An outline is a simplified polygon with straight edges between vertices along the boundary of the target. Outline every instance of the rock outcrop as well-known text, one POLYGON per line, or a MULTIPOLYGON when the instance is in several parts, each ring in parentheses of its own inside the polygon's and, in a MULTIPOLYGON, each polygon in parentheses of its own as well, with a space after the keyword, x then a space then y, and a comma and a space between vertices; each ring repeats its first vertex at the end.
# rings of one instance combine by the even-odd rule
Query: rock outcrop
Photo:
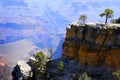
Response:
POLYGON ((82 63, 83 65, 88 66, 86 65, 93 66, 107 66, 111 68, 120 68, 120 24, 109 24, 91 23, 86 23, 85 25, 76 23, 71 23, 67 28, 65 41, 63 45, 63 56, 67 56, 67 57, 76 59, 82 63))
POLYGON ((44 73, 45 75, 46 67, 46 63, 50 60, 52 53, 51 55, 47 55, 41 51, 39 52, 37 52, 37 53, 32 56, 34 57, 30 57, 29 60, 30 61, 24 61, 22 60, 18 61, 12 72, 13 80, 42 80, 44 73))
POLYGON ((33 75, 32 67, 29 65, 30 64, 25 61, 18 61, 17 65, 15 66, 13 71, 12 72, 13 80, 28 80, 32 79, 33 75))

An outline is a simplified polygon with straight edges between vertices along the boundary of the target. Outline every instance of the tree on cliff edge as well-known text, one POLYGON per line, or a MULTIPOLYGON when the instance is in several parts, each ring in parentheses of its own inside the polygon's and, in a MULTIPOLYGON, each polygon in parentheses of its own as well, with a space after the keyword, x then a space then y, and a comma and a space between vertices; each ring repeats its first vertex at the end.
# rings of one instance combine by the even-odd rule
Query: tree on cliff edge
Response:
POLYGON ((87 20, 87 16, 85 15, 80 15, 79 21, 80 19, 84 25, 86 20, 87 20))
POLYGON ((107 22, 108 18, 112 18, 113 16, 114 11, 111 9, 105 9, 105 11, 98 16, 102 16, 101 17, 105 16, 105 25, 107 22))
MULTIPOLYGON (((106 25, 108 18, 112 18, 113 16, 113 12, 114 14, 113 10, 109 9, 105 9, 104 13, 101 13, 100 15, 101 17, 105 16, 106 17, 105 22, 106 25)), ((106 35, 105 33, 105 37, 98 51, 98 53, 100 53, 104 45, 106 40, 107 40, 108 36, 108 31, 109 30, 105 29, 106 35)))

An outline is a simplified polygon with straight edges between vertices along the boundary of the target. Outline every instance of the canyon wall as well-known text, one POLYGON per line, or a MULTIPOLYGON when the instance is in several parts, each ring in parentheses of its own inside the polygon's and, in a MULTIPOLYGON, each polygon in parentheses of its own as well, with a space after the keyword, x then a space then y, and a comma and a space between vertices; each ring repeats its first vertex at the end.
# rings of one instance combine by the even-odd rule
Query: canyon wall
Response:
POLYGON ((70 23, 66 30, 66 37, 62 47, 63 51, 63 58, 64 56, 69 57, 75 59, 77 59, 81 63, 86 66, 107 66, 113 68, 120 68, 120 24, 110 24, 92 23, 81 24, 75 23, 70 23))

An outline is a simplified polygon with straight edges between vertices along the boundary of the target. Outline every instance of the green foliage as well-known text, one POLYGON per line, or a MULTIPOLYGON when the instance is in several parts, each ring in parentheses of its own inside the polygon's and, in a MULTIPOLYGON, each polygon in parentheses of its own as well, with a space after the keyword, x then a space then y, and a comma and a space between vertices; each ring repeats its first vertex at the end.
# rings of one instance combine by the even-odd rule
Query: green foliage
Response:
POLYGON ((113 16, 114 11, 110 9, 105 9, 104 13, 101 13, 100 15, 101 17, 105 16, 109 18, 112 18, 113 16))
POLYGON ((62 61, 59 61, 58 64, 59 73, 61 74, 64 67, 64 65, 62 61))
POLYGON ((62 61, 59 61, 58 64, 58 69, 61 70, 63 69, 64 65, 62 61))
POLYGON ((85 71, 79 78, 78 80, 91 80, 91 79, 87 74, 85 71))
POLYGON ((114 11, 111 9, 104 9, 106 10, 102 13, 98 15, 102 17, 105 16, 106 17, 105 22, 106 24, 108 19, 108 18, 112 18, 113 16, 114 11))
POLYGON ((120 80, 120 70, 119 70, 115 72, 113 72, 113 76, 115 77, 115 80, 120 80))
POLYGON ((114 11, 111 9, 105 9, 106 16, 109 18, 112 18, 113 16, 114 11))
POLYGON ((43 52, 38 52, 38 53, 34 55, 35 59, 41 62, 44 58, 45 60, 45 54, 44 56, 43 52))
POLYGON ((38 52, 38 53, 34 55, 35 60, 36 58, 35 64, 34 64, 37 69, 37 72, 40 73, 44 73, 46 69, 46 62, 50 61, 49 60, 44 54, 43 52, 38 52))
POLYGON ((86 19, 87 21, 87 16, 85 15, 80 15, 79 21, 80 20, 82 20, 82 23, 85 24, 86 19))
POLYGON ((105 13, 101 13, 99 16, 101 17, 105 16, 105 13))

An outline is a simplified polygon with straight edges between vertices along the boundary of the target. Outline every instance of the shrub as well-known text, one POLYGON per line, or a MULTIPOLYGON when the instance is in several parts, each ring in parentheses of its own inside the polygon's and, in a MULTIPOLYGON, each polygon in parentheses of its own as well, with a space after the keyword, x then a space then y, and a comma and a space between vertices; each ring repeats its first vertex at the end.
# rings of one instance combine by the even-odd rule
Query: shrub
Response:
POLYGON ((115 72, 113 72, 113 76, 115 77, 115 80, 120 80, 120 70, 119 70, 115 72))
POLYGON ((85 71, 79 78, 78 80, 91 80, 91 79, 87 74, 85 71))
POLYGON ((34 57, 36 60, 34 66, 35 64, 36 72, 39 73, 44 74, 46 69, 46 64, 49 60, 44 54, 43 52, 38 52, 38 53, 34 55, 34 57))
POLYGON ((61 74, 64 67, 64 65, 62 61, 59 61, 58 64, 59 73, 61 74))

